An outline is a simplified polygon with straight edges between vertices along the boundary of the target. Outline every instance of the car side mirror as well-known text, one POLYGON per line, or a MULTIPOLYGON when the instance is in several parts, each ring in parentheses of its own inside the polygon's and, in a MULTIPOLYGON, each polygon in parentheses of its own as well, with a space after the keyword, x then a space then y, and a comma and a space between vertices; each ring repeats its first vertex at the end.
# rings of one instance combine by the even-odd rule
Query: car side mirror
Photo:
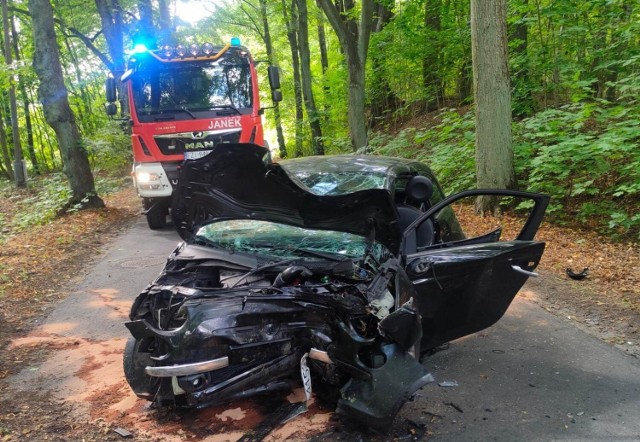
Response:
POLYGON ((110 103, 112 103, 116 102, 117 98, 117 91, 115 79, 112 77, 108 77, 105 81, 106 97, 106 101, 110 103))
POLYGON ((273 103, 282 101, 283 97, 282 92, 279 90, 272 90, 272 101, 275 102, 273 103))

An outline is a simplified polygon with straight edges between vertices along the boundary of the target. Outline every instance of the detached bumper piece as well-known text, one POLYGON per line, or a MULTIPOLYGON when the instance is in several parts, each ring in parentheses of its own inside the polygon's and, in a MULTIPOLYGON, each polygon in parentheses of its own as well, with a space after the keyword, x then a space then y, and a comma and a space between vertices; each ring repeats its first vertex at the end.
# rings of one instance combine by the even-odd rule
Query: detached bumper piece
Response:
POLYGON ((352 378, 341 390, 342 397, 338 402, 336 412, 347 421, 355 421, 384 435, 391 426, 396 415, 403 404, 410 399, 417 390, 426 384, 434 381, 433 376, 418 362, 406 352, 402 350, 395 344, 390 344, 382 348, 386 361, 382 367, 370 370, 370 378, 352 378))

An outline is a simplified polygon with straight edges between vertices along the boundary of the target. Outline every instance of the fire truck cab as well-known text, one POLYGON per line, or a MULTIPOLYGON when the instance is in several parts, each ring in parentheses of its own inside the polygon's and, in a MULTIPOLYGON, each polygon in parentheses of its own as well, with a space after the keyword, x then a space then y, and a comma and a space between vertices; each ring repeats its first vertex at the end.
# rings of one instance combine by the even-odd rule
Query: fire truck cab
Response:
MULTIPOLYGON (((157 229, 165 226, 174 186, 177 182, 179 166, 183 161, 204 156, 219 143, 253 143, 265 146, 259 90, 255 63, 246 47, 242 46, 236 37, 228 44, 220 47, 212 44, 165 46, 152 51, 138 45, 129 60, 128 69, 121 78, 126 87, 130 112, 131 136, 134 163, 132 172, 133 182, 143 202, 148 224, 151 229, 157 229)), ((106 83, 107 99, 107 113, 114 116, 117 112, 115 79, 109 78, 106 83)), ((269 78, 274 102, 282 100, 277 67, 269 66, 269 78)))

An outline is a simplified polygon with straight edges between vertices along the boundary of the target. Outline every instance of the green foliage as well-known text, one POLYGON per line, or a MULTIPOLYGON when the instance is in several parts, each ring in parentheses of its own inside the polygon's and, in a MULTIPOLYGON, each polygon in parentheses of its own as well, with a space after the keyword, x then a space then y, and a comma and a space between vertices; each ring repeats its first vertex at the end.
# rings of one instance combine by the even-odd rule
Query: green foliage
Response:
POLYGON ((520 177, 523 187, 547 193, 552 196, 551 213, 557 212, 558 218, 568 220, 575 216, 580 220, 589 224, 594 216, 604 221, 598 223, 599 227, 614 235, 633 235, 633 231, 640 231, 639 203, 640 187, 640 112, 636 106, 615 106, 596 102, 592 103, 578 103, 544 111, 522 121, 514 126, 516 161, 519 167, 520 177), (615 210, 616 206, 627 210, 615 210))
MULTIPOLYGON (((557 109, 549 109, 513 124, 514 146, 517 177, 522 189, 549 194, 552 198, 547 212, 549 219, 562 223, 571 223, 597 229, 609 237, 640 239, 640 118, 640 110, 637 106, 613 105, 603 101, 567 105, 557 109)), ((415 158, 430 165, 448 193, 475 187, 474 134, 473 112, 460 113, 453 110, 444 110, 434 117, 436 122, 424 127, 402 129, 396 134, 377 133, 371 138, 370 146, 375 154, 415 158)))
MULTIPOLYGON (((29 196, 20 200, 16 201, 18 209, 12 220, 12 227, 18 230, 27 229, 32 226, 46 223, 55 218, 66 203, 70 197, 70 190, 65 177, 62 173, 56 173, 34 180, 30 185, 33 190, 29 196)), ((13 198, 19 198, 19 195, 13 198)))
MULTIPOLYGON (((29 191, 25 193, 16 193, 10 194, 9 198, 15 203, 16 211, 10 222, 3 224, 0 219, 0 228, 18 231, 25 230, 35 225, 41 225, 50 222, 62 213, 71 213, 79 210, 79 205, 72 206, 67 208, 66 205, 71 195, 68 182, 63 173, 54 173, 31 180, 29 191)), ((114 191, 129 183, 127 179, 125 184, 121 177, 102 176, 96 178, 96 191, 103 195, 114 191)))
POLYGON ((105 125, 97 130, 93 136, 85 138, 85 143, 92 169, 95 171, 122 171, 131 166, 132 161, 131 142, 130 138, 123 129, 122 122, 111 120, 105 125))
POLYGON ((451 193, 462 190, 475 187, 474 134, 474 118, 471 112, 459 113, 455 110, 444 110, 435 117, 438 123, 429 127, 414 129, 405 129, 394 135, 383 134, 377 133, 370 141, 370 146, 375 154, 413 158, 429 164, 436 174, 447 192, 451 193))

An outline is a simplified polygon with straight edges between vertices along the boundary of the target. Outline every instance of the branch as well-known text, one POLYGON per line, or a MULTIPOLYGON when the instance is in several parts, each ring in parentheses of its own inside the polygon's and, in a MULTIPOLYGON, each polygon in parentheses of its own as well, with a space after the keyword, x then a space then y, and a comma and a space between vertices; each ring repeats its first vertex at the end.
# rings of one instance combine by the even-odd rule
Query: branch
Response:
POLYGON ((324 12, 328 20, 332 26, 335 32, 343 47, 347 47, 349 41, 346 27, 336 6, 329 0, 317 0, 317 4, 324 12))
MULTIPOLYGON (((76 29, 68 26, 61 20, 57 18, 54 18, 54 22, 60 26, 63 30, 63 35, 68 38, 75 37, 81 40, 87 47, 92 52, 101 60, 110 71, 113 71, 113 64, 104 53, 101 52, 92 42, 100 35, 102 31, 99 32, 92 38, 86 36, 76 29), (68 31, 71 35, 64 32, 64 30, 68 31)), ((14 12, 31 17, 29 12, 30 11, 12 6, 8 8, 14 12)))
MULTIPOLYGON (((63 34, 66 37, 75 37, 81 40, 89 50, 97 56, 109 70, 113 72, 114 68, 113 62, 102 52, 93 44, 93 39, 86 36, 73 27, 67 27, 62 23, 58 21, 58 23, 63 29, 63 34), (71 35, 64 32, 64 29, 68 30, 71 35)), ((95 38, 102 32, 100 32, 94 36, 94 40, 95 38)))

